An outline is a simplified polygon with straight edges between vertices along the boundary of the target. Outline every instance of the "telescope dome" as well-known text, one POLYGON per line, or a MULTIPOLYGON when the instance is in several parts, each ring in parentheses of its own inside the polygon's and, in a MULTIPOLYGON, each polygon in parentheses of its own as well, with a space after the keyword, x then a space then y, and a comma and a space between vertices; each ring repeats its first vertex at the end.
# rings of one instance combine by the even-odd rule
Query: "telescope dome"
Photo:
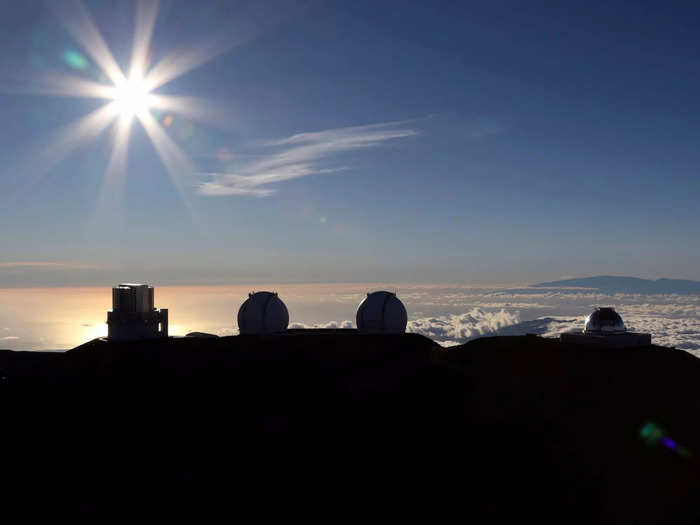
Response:
POLYGON ((276 293, 265 291, 250 293, 248 299, 241 305, 237 316, 239 331, 242 334, 259 334, 279 332, 286 330, 289 322, 289 315, 286 306, 276 293))
POLYGON ((584 333, 598 334, 603 333, 616 333, 625 332, 626 328, 620 315, 611 307, 597 307, 587 318, 585 324, 584 333))
POLYGON ((387 291, 375 291, 377 292, 368 293, 366 298, 359 305, 356 316, 356 322, 357 328, 364 331, 373 332, 402 333, 405 332, 407 324, 407 312, 402 302, 397 298, 395 294, 387 291))

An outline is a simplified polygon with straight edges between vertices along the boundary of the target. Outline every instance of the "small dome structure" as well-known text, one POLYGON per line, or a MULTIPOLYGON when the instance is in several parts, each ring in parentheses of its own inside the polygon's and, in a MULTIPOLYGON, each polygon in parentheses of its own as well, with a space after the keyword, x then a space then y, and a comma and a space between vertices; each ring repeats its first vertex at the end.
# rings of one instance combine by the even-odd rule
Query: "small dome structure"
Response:
POLYGON ((259 334, 279 332, 286 330, 289 323, 289 316, 287 308, 283 301, 279 298, 277 293, 266 291, 250 293, 248 298, 240 307, 237 318, 239 330, 240 334, 259 334))
POLYGON ((626 328, 620 315, 611 307, 597 307, 587 318, 585 323, 584 334, 590 334, 621 333, 626 332, 626 328))
POLYGON ((386 291, 377 291, 367 294, 367 297, 359 304, 356 316, 356 324, 358 329, 363 331, 374 332, 401 333, 405 332, 407 324, 407 313, 403 304, 396 296, 396 294, 386 291))

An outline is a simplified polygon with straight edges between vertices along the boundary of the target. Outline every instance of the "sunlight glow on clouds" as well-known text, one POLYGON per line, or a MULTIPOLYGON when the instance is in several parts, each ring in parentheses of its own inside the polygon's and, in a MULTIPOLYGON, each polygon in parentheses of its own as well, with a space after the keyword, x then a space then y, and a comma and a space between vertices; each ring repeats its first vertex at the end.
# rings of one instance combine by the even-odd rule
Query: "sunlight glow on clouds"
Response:
POLYGON ((350 329, 355 328, 355 323, 349 320, 339 321, 341 322, 331 321, 326 323, 310 324, 306 324, 297 322, 293 323, 290 323, 289 328, 294 329, 314 328, 327 329, 350 329))
POLYGON ((555 337, 564 332, 582 329, 587 315, 593 307, 611 305, 617 308, 629 330, 652 333, 653 344, 684 349, 700 357, 700 296, 690 295, 674 295, 604 294, 585 291, 579 292, 539 291, 521 290, 512 291, 484 290, 478 294, 466 289, 461 294, 456 290, 447 290, 442 295, 438 290, 411 295, 411 300, 427 310, 442 305, 449 310, 457 309, 471 304, 476 307, 464 314, 447 314, 429 317, 421 316, 409 321, 409 330, 430 337, 445 346, 460 344, 479 337, 493 335, 520 335, 531 333, 547 337, 555 337), (495 297, 507 298, 508 302, 494 302, 495 297), (426 308, 425 299, 432 305, 426 308), (543 310, 549 314, 542 317, 543 310))
POLYGON ((424 318, 409 321, 407 331, 421 334, 440 342, 449 341, 463 341, 489 334, 495 333, 503 327, 517 323, 519 319, 518 314, 501 310, 493 312, 486 311, 480 308, 475 308, 466 313, 424 318))
MULTIPOLYGON (((651 332, 654 344, 685 350, 700 357, 700 296, 613 294, 532 289, 477 288, 460 285, 381 283, 350 283, 346 284, 297 284, 188 287, 157 287, 156 301, 159 306, 169 308, 172 322, 180 335, 195 331, 226 335, 237 335, 236 312, 252 289, 271 289, 277 291, 288 307, 290 315, 290 328, 353 328, 356 308, 369 290, 396 289, 409 314, 408 331, 422 334, 445 346, 461 344, 479 337, 533 333, 546 337, 556 337, 563 332, 582 329, 585 318, 595 306, 615 306, 630 330, 651 332)), ((109 288, 46 288, 0 289, 0 348, 25 349, 70 348, 105 333, 105 312, 110 308, 111 294, 109 288)))

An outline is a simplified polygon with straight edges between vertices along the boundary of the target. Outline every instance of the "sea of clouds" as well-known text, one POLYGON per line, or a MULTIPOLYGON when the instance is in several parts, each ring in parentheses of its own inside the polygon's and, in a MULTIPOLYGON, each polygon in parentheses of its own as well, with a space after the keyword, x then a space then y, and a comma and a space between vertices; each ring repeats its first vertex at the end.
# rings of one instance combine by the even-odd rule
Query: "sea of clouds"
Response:
MULTIPOLYGON (((650 294, 607 294, 595 291, 522 288, 518 289, 495 289, 462 287, 404 285, 397 290, 399 296, 405 304, 409 313, 408 331, 425 335, 445 346, 458 345, 479 337, 499 335, 517 335, 532 333, 547 337, 555 337, 564 332, 582 329, 587 315, 597 306, 613 306, 622 316, 629 330, 651 332, 655 344, 683 349, 700 357, 700 295, 650 294)), ((293 323, 293 327, 354 327, 354 322, 349 320, 315 323, 293 323)))
MULTIPOLYGON (((252 289, 277 291, 288 307, 291 327, 353 328, 357 306, 369 291, 380 289, 395 291, 408 310, 408 331, 425 335, 445 346, 461 344, 479 337, 532 333, 553 338, 564 332, 583 328, 585 318, 595 306, 614 306, 622 316, 629 330, 650 332, 655 344, 683 349, 700 357, 700 295, 651 294, 609 294, 583 289, 553 289, 518 287, 490 288, 440 284, 355 283, 351 284, 306 284, 213 286, 209 287, 157 287, 157 306, 170 309, 170 329, 174 336, 196 331, 227 335, 237 334, 236 312, 252 289)), ((106 311, 110 308, 111 294, 108 288, 55 289, 0 289, 0 348, 27 350, 72 348, 93 338, 106 335, 106 311)))

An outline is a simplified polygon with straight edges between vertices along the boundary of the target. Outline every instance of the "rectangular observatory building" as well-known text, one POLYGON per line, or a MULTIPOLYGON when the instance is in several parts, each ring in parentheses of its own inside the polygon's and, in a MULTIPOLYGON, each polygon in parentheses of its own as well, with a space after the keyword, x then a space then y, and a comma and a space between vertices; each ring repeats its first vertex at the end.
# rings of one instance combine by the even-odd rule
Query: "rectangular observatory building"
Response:
POLYGON ((154 306, 154 288, 146 284, 125 283, 112 288, 112 299, 113 305, 107 316, 108 334, 108 339, 124 341, 128 340, 153 339, 168 336, 168 309, 157 310, 154 306))

